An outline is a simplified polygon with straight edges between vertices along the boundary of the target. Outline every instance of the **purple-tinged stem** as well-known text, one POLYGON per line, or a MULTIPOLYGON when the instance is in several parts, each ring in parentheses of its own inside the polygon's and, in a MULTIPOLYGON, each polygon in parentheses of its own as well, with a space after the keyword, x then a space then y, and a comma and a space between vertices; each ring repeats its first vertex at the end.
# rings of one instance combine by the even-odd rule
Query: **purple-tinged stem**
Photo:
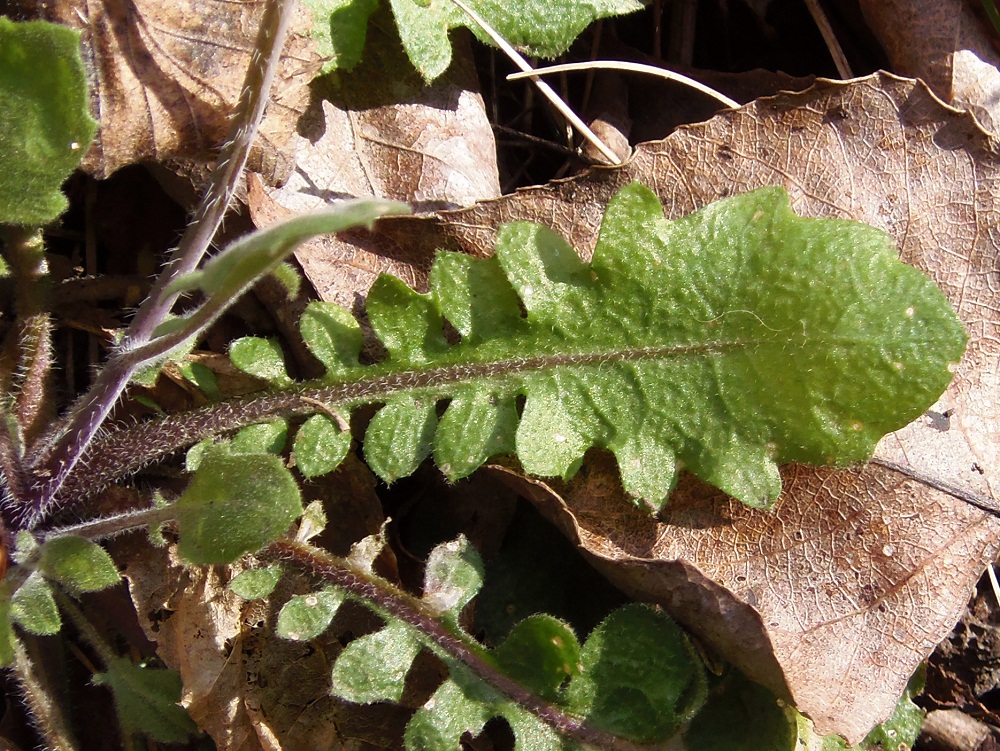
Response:
POLYGON ((169 284, 180 275, 194 270, 205 254, 225 214, 249 153, 263 115, 294 9, 294 0, 268 0, 237 108, 233 133, 221 150, 209 187, 191 223, 128 329, 116 354, 98 375, 89 391, 76 404, 54 440, 31 457, 30 469, 35 485, 31 507, 23 515, 36 519, 44 517, 63 484, 81 458, 133 375, 145 363, 130 355, 147 344, 176 301, 177 294, 168 292, 169 284))
POLYGON ((291 562, 314 576, 343 589, 377 609, 410 625, 437 647, 464 666, 480 679, 550 726, 561 735, 591 748, 613 751, 648 751, 649 747, 630 741, 594 727, 554 705, 543 700, 484 658, 482 653, 449 628, 418 599, 342 559, 307 544, 288 540, 278 540, 264 549, 264 555, 291 562))

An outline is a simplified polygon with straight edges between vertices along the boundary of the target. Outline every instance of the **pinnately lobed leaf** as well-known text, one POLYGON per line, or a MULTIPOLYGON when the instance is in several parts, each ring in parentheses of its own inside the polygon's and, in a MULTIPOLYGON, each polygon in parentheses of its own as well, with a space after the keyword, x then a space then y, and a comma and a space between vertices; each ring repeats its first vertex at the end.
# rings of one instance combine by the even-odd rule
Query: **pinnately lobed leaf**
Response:
MULTIPOLYGON (((437 546, 428 558, 421 609, 486 662, 517 682, 524 690, 594 727, 640 743, 666 740, 705 703, 706 681, 701 662, 679 627, 664 614, 648 606, 630 605, 614 611, 592 633, 582 648, 570 626, 548 615, 531 615, 516 625, 501 644, 491 651, 477 645, 463 630, 457 617, 463 606, 475 596, 482 583, 482 562, 464 537, 437 546)), ((416 713, 406 728, 405 744, 408 751, 439 751, 457 748, 464 733, 477 735, 491 718, 504 717, 515 735, 515 749, 563 751, 580 747, 568 738, 560 737, 553 727, 441 648, 435 638, 383 609, 377 612, 387 621, 382 629, 352 641, 338 657, 332 672, 332 694, 358 704, 401 700, 410 668, 421 649, 429 649, 447 665, 449 676, 416 713)), ((279 614, 279 632, 283 621, 301 618, 305 631, 294 633, 293 638, 313 638, 331 622, 320 598, 326 594, 339 602, 329 590, 292 598, 279 614), (315 611, 323 611, 324 618, 314 618, 315 611)))
POLYGON ((782 188, 767 188, 719 201, 687 217, 668 222, 654 193, 637 183, 622 189, 609 203, 591 264, 584 263, 559 235, 540 225, 522 222, 501 226, 495 257, 483 259, 441 252, 432 267, 430 294, 418 294, 390 276, 378 279, 366 302, 371 325, 388 350, 389 360, 371 368, 357 365, 358 323, 316 312, 302 328, 306 340, 331 366, 325 381, 334 395, 341 384, 369 382, 334 409, 380 400, 386 405, 371 421, 364 440, 365 459, 388 482, 409 473, 431 453, 450 480, 466 476, 493 454, 516 452, 527 473, 571 477, 591 446, 614 452, 627 491, 657 507, 665 500, 683 467, 750 506, 768 507, 780 493, 779 461, 842 465, 869 458, 879 438, 921 415, 945 389, 966 345, 966 331, 945 297, 924 274, 900 261, 888 235, 853 220, 798 218, 782 188), (445 319, 461 334, 461 342, 449 345, 441 330, 445 319), (440 420, 437 404, 450 401, 440 420))

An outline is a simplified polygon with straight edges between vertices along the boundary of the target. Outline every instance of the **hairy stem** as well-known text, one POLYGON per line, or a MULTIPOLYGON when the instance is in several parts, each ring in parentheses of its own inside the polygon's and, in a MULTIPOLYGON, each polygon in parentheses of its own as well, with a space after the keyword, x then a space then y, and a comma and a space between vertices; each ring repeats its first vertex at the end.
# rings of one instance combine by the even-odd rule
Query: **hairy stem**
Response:
MULTIPOLYGON (((555 367, 596 365, 606 361, 640 360, 665 356, 692 354, 746 344, 742 342, 725 342, 708 345, 680 345, 605 352, 557 354, 470 364, 460 364, 427 369, 391 372, 384 366, 373 366, 359 377, 355 371, 352 380, 329 384, 305 384, 286 391, 257 394, 155 419, 127 428, 111 431, 94 443, 75 471, 69 475, 55 501, 61 507, 77 503, 155 461, 196 442, 275 418, 310 415, 320 411, 319 404, 349 411, 358 405, 382 402, 395 394, 406 393, 431 400, 446 398, 454 392, 456 386, 475 381, 518 378, 531 371, 555 367)), ((17 521, 25 528, 33 528, 44 516, 46 507, 30 506, 17 521)))
POLYGON ((36 728, 49 748, 70 751, 76 748, 76 742, 62 713, 59 701, 55 700, 55 695, 46 685, 37 671, 36 662, 28 653, 21 641, 16 639, 14 643, 14 654, 13 671, 23 691, 25 702, 36 728))
POLYGON ((148 507, 88 521, 47 531, 43 536, 43 541, 48 541, 58 537, 70 536, 81 537, 94 541, 108 539, 127 532, 168 522, 176 518, 176 511, 169 505, 164 506, 148 507))
POLYGON ((590 747, 610 751, 638 751, 644 747, 591 726, 580 719, 541 699, 484 658, 480 650, 449 628, 417 598, 396 588, 346 559, 336 557, 305 543, 280 539, 264 550, 266 555, 292 562, 312 575, 343 589, 372 606, 376 610, 407 623, 453 659, 460 662, 480 679, 553 728, 563 736, 590 747))
POLYGON ((234 117, 234 130, 221 151, 207 191, 191 223, 129 328, 117 353, 100 373, 89 391, 75 406, 55 442, 31 462, 33 471, 39 482, 34 510, 43 514, 79 460, 137 369, 143 364, 129 353, 148 343, 156 327, 163 321, 176 300, 176 294, 169 291, 170 283, 180 275, 194 270, 205 254, 228 207, 262 118, 294 8, 294 0, 267 0, 256 44, 234 117))
POLYGON ((16 291, 17 332, 19 349, 18 361, 18 380, 13 413, 17 421, 23 443, 28 446, 41 430, 41 426, 51 420, 47 385, 52 363, 51 320, 48 311, 49 276, 41 230, 37 228, 10 228, 4 232, 5 247, 16 291))

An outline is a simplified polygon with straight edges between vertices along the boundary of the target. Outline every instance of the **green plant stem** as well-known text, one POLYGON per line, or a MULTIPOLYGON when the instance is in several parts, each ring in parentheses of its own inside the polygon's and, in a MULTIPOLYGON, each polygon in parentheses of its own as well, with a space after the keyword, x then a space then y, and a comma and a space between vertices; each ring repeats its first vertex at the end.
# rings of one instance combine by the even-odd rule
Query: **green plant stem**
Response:
MULTIPOLYGON (((608 361, 636 360, 709 351, 730 346, 726 342, 709 345, 689 345, 643 348, 612 353, 570 353, 414 370, 390 372, 386 367, 370 366, 370 376, 340 383, 300 385, 286 391, 256 394, 181 413, 176 413, 108 433, 94 444, 75 472, 67 478, 57 501, 62 505, 85 499, 152 462, 199 441, 278 417, 294 417, 314 414, 318 411, 317 402, 348 411, 357 406, 381 402, 393 395, 404 392, 435 400, 448 397, 455 387, 471 380, 518 377, 531 371, 560 366, 586 366, 608 361)), ((32 513, 21 520, 26 528, 33 528, 42 517, 40 513, 32 513)))
POLYGON ((51 319, 48 311, 49 276, 42 235, 40 228, 4 227, 3 238, 15 292, 15 313, 17 320, 18 354, 16 394, 13 409, 23 444, 28 445, 51 419, 48 410, 52 400, 48 398, 47 383, 52 364, 51 319))
POLYGON ((143 363, 129 354, 147 344, 176 301, 177 295, 170 291, 170 285, 178 276, 195 270, 207 250, 228 207, 262 118, 292 15, 295 0, 268 0, 240 98, 234 116, 234 131, 221 151, 207 191, 192 222, 127 331, 118 352, 99 374, 91 388, 74 407, 54 444, 31 461, 33 473, 39 480, 33 507, 24 514, 29 520, 46 515, 64 482, 84 453, 133 375, 143 363))
POLYGON ((381 613, 405 622, 449 657, 461 663, 480 679, 550 726, 565 737, 589 747, 609 751, 637 751, 648 748, 593 727, 540 698, 501 671, 484 657, 481 649, 451 629, 419 599, 394 587, 348 559, 339 558, 305 543, 280 539, 264 549, 264 555, 293 563, 318 578, 343 589, 381 613))
POLYGON ((169 522, 176 518, 176 514, 170 505, 144 508, 80 523, 75 525, 48 530, 43 536, 43 542, 59 537, 70 536, 82 537, 94 541, 105 540, 127 532, 169 522))
POLYGON ((90 621, 72 599, 59 587, 54 586, 52 590, 60 610, 69 617, 77 631, 94 651, 106 669, 117 657, 110 645, 100 635, 90 621))
MULTIPOLYGON (((2 474, 2 487, 8 497, 4 502, 6 512, 18 511, 23 508, 27 498, 27 490, 21 458, 10 430, 16 427, 11 424, 11 415, 0 406, 0 474, 2 474)), ((0 544, 8 545, 5 519, 0 519, 0 544)))
POLYGON ((14 654, 13 671, 22 689, 25 702, 37 730, 45 741, 48 748, 71 751, 78 746, 60 709, 59 703, 52 692, 45 686, 37 672, 35 663, 28 654, 20 639, 14 639, 14 654))

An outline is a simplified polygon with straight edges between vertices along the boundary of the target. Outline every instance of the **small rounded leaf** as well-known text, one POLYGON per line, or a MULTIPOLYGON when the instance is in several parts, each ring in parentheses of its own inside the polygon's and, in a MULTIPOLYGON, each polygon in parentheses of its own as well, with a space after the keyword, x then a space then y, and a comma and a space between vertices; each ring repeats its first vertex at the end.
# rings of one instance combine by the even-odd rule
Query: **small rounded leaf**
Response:
POLYGON ((617 609, 595 629, 581 649, 582 672, 568 685, 567 696, 572 710, 586 716, 590 724, 626 738, 643 743, 662 741, 674 734, 682 723, 691 717, 705 701, 706 681, 701 661, 694 653, 680 627, 664 614, 644 605, 634 604, 617 609))
POLYGON ((310 351, 327 369, 328 373, 334 374, 359 365, 358 358, 363 342, 363 336, 358 322, 350 312, 335 304, 321 301, 313 301, 306 308, 299 321, 299 328, 303 339, 310 351))
POLYGON ((298 641, 306 641, 316 638, 328 628, 344 599, 344 593, 331 589, 327 589, 318 592, 294 597, 285 604, 279 614, 277 624, 277 634, 283 638, 298 641))
POLYGON ((279 581, 283 571, 281 567, 277 565, 243 571, 230 581, 228 588, 241 597, 248 600, 257 600, 269 596, 279 581))
POLYGON ((288 386, 292 384, 292 380, 287 373, 283 353, 280 346, 276 340, 268 338, 256 337, 244 337, 234 341, 230 346, 229 355, 232 362, 239 369, 249 374, 267 381, 277 386, 288 386))
POLYGON ((122 728, 127 732, 140 732, 161 743, 182 743, 198 732, 198 728, 180 704, 182 686, 179 674, 173 670, 146 668, 135 664, 127 659, 120 658, 111 661, 107 666, 107 672, 95 676, 95 682, 111 689, 122 728))
POLYGON ((287 441, 288 430, 287 421, 283 419, 277 419, 270 422, 247 426, 237 433, 229 444, 229 449, 232 453, 253 454, 269 453, 274 454, 280 454, 284 451, 287 441))
POLYGON ((380 478, 389 483, 413 473, 424 459, 430 455, 437 422, 435 402, 401 398, 383 406, 371 421, 366 432, 363 449, 365 458, 370 467, 380 478))
POLYGON ((546 700, 555 700, 563 683, 579 672, 580 646, 575 635, 568 625, 549 615, 540 614, 530 616, 516 625, 505 640, 494 650, 493 655, 501 669, 510 676, 546 700))
POLYGON ((120 574, 112 559, 101 546, 91 541, 80 537, 67 536, 53 538, 43 544, 41 552, 40 569, 45 576, 60 583, 72 592, 88 592, 97 591, 113 586, 119 582, 120 574))
POLYGON ((51 589, 38 571, 32 573, 11 597, 10 615, 13 620, 27 631, 39 635, 53 635, 61 629, 61 619, 51 589))
POLYGON ((302 513, 301 495, 296 482, 280 457, 268 454, 231 454, 223 447, 211 447, 206 451, 188 488, 175 505, 180 531, 179 552, 184 559, 195 564, 230 563, 246 553, 256 551, 281 535, 302 513))
POLYGON ((308 419, 300 428, 296 434, 294 452, 296 466, 305 478, 310 478, 329 473, 337 468, 344 459, 350 449, 352 437, 350 433, 342 430, 328 415, 317 414, 308 419))
POLYGON ((333 669, 331 686, 332 694, 352 702, 366 704, 383 701, 399 702, 402 696, 407 674, 422 645, 408 626, 398 621, 393 621, 377 632, 363 636, 351 642, 338 657, 333 669))

